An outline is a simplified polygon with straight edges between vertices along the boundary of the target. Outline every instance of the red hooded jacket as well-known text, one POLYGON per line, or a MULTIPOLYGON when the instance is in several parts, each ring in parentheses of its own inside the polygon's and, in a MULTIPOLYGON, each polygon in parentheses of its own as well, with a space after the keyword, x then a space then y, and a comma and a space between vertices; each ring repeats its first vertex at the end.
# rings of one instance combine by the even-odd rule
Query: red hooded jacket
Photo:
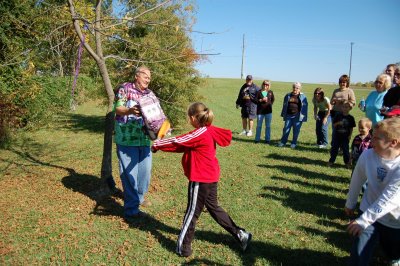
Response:
POLYGON ((216 157, 216 144, 222 147, 228 146, 232 139, 232 132, 227 129, 219 128, 211 125, 209 126, 201 127, 180 136, 155 141, 153 145, 153 150, 160 150, 168 152, 183 152, 182 163, 185 176, 187 176, 190 181, 196 182, 209 183, 218 182, 220 174, 220 169, 218 161, 216 157))

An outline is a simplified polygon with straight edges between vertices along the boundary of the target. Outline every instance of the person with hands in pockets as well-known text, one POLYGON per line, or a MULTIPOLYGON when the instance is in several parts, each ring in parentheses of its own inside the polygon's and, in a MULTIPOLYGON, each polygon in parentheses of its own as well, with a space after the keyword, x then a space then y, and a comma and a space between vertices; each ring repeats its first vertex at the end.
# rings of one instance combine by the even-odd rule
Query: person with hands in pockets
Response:
POLYGON ((257 116, 257 102, 256 95, 259 90, 258 86, 254 84, 252 75, 246 75, 246 82, 242 86, 239 91, 238 96, 236 102, 236 108, 241 108, 241 112, 242 124, 243 129, 240 135, 244 135, 248 137, 253 135, 252 131, 254 123, 254 120, 257 116))

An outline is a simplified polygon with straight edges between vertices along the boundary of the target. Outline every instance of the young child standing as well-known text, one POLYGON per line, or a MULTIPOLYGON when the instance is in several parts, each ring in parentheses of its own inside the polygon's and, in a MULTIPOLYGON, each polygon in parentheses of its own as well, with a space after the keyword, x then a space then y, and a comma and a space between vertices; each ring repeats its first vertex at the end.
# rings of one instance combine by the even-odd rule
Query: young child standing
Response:
POLYGON ((217 190, 220 173, 220 169, 218 161, 216 157, 216 144, 222 147, 228 146, 232 138, 232 133, 230 130, 216 127, 211 125, 214 117, 213 112, 202 103, 196 102, 189 106, 187 114, 191 125, 196 129, 180 136, 155 141, 152 147, 153 152, 160 150, 168 152, 183 152, 182 163, 185 176, 189 179, 188 190, 187 208, 185 214, 182 227, 178 239, 176 252, 182 256, 187 257, 192 254, 191 243, 194 237, 196 223, 205 205, 213 219, 234 237, 241 245, 242 250, 245 251, 252 237, 251 233, 246 232, 243 228, 238 227, 230 217, 219 205, 217 199, 217 190))
POLYGON ((367 118, 363 118, 359 120, 358 125, 359 134, 356 136, 354 138, 351 145, 351 163, 353 167, 355 166, 358 160, 358 159, 362 152, 370 148, 371 139, 371 135, 370 133, 372 126, 372 121, 367 118))
POLYGON ((345 101, 342 106, 342 113, 337 113, 334 117, 332 122, 334 128, 332 136, 332 140, 330 154, 330 158, 328 164, 331 167, 334 163, 338 154, 339 148, 341 148, 343 152, 343 156, 344 162, 349 169, 351 167, 350 160, 349 145, 353 129, 356 126, 354 117, 351 115, 349 113, 352 108, 351 102, 345 101))
POLYGON ((400 118, 391 118, 379 122, 375 125, 372 140, 372 149, 367 150, 362 153, 354 170, 352 177, 345 207, 345 213, 349 216, 354 216, 354 210, 356 206, 359 193, 364 182, 368 180, 368 188, 364 194, 360 206, 360 216, 349 223, 347 230, 350 234, 356 237, 351 250, 349 265, 369 265, 375 244, 379 242, 387 256, 391 261, 389 265, 400 265, 400 148, 400 118))

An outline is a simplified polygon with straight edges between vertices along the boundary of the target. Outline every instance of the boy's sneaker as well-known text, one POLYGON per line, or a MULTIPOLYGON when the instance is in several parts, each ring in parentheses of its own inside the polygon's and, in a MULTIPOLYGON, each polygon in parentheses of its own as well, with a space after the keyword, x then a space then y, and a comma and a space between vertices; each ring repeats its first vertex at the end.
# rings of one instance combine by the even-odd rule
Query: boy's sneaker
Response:
POLYGON ((318 147, 321 149, 324 149, 328 146, 326 145, 319 145, 318 147))
POLYGON ((241 229, 242 230, 239 230, 238 236, 241 246, 241 247, 244 252, 247 248, 252 238, 252 234, 241 229))
POLYGON ((398 260, 392 260, 389 265, 392 266, 400 266, 400 259, 398 260))
POLYGON ((277 146, 280 147, 284 147, 286 145, 281 142, 279 142, 277 146))
POLYGON ((245 130, 244 130, 240 133, 238 134, 240 135, 247 135, 247 131, 245 130))
POLYGON ((246 134, 247 137, 251 137, 252 136, 252 132, 250 129, 246 134))
POLYGON ((290 148, 293 149, 297 148, 296 147, 296 144, 291 144, 290 148))

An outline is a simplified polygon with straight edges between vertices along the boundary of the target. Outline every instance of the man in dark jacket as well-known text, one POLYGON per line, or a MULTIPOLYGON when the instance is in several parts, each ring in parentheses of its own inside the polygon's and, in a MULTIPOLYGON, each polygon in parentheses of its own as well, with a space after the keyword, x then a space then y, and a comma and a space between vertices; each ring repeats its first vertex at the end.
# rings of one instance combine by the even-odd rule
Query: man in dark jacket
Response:
POLYGON ((253 78, 252 75, 247 75, 246 79, 246 83, 242 86, 239 92, 236 102, 236 108, 241 107, 241 113, 243 130, 240 135, 252 136, 252 130, 255 117, 256 119, 257 104, 257 100, 256 96, 259 89, 253 82, 253 78))

